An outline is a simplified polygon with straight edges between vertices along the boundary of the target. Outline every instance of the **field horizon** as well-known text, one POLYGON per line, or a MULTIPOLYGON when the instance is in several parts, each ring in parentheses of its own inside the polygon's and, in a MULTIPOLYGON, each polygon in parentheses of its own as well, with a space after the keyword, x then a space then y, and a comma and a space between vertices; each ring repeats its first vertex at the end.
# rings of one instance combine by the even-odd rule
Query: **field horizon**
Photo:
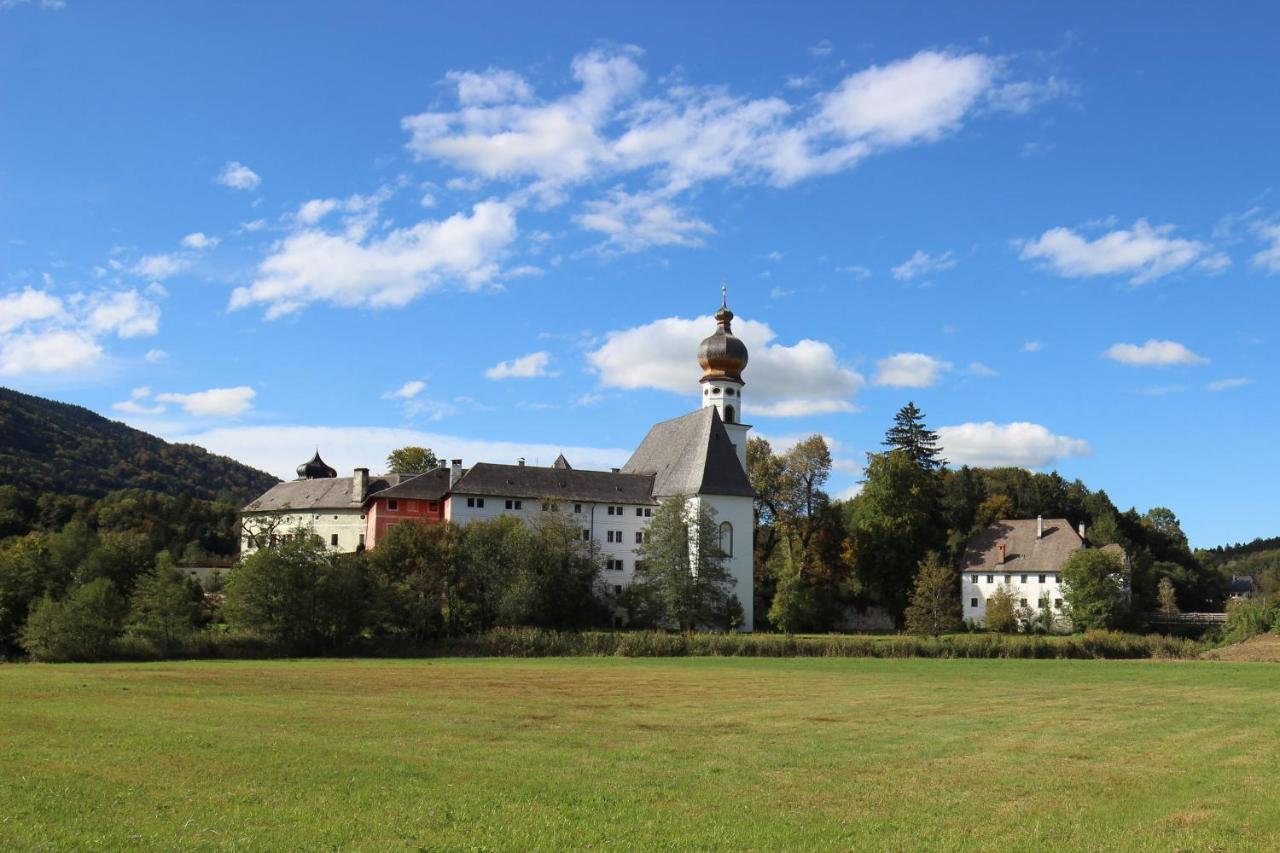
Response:
POLYGON ((1274 772, 1280 753, 1272 722, 1280 669, 1266 664, 1173 661, 544 658, 540 659, 310 660, 0 666, 0 847, 276 847, 532 849, 575 848, 864 848, 1251 849, 1274 847, 1280 823, 1274 772))

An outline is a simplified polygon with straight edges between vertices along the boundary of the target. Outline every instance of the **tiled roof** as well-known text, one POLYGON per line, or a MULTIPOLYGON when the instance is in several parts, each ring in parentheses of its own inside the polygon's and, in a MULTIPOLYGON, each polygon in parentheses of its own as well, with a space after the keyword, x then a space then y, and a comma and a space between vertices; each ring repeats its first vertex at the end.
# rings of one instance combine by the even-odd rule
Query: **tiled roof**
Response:
POLYGON ((1085 544, 1067 519, 1047 519, 1043 521, 1044 533, 1042 538, 1037 538, 1037 519, 999 520, 990 525, 971 541, 966 551, 962 565, 962 571, 979 571, 1017 573, 1055 572, 1059 570, 1070 555, 1084 548, 1085 544), (1005 560, 1001 564, 999 546, 1002 542, 1005 546, 1005 560))
POLYGON ((624 472, 651 475, 655 478, 653 492, 655 497, 701 494, 754 497, 754 492, 716 408, 706 407, 681 417, 656 424, 623 468, 624 472))
POLYGON ((375 492, 371 483, 368 498, 382 498, 440 500, 449 493, 450 473, 449 468, 437 468, 421 474, 402 478, 399 483, 375 492))
POLYGON ((652 504, 653 477, 638 474, 486 463, 477 463, 453 486, 452 494, 468 495, 551 499, 611 503, 652 504))
MULTIPOLYGON (((280 483, 274 486, 264 494, 244 507, 243 512, 254 512, 288 510, 339 509, 359 508, 360 504, 352 503, 352 477, 336 477, 331 478, 303 479, 280 483)), ((398 474, 387 474, 371 478, 368 485, 368 493, 384 490, 399 483, 404 477, 398 474)))

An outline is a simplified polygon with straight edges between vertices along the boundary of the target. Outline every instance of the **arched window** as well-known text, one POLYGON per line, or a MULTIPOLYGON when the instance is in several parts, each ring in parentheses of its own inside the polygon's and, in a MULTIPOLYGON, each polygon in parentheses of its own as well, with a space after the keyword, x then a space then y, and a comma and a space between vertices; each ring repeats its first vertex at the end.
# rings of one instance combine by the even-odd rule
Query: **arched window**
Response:
POLYGON ((733 529, 731 524, 727 521, 720 524, 720 548, 724 555, 729 557, 733 556, 733 529))
POLYGON ((731 405, 725 407, 725 422, 730 423, 735 423, 735 408, 731 405))

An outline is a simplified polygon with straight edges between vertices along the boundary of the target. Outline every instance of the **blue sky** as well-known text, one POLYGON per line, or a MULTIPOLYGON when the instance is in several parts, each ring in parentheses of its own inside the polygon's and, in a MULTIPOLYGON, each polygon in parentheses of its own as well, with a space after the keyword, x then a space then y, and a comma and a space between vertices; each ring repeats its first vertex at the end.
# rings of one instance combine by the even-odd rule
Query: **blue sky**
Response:
POLYGON ((165 4, 0 0, 0 384, 84 405, 171 439, 192 440, 283 475, 317 445, 335 467, 377 466, 390 447, 423 440, 447 457, 548 462, 561 448, 579 466, 619 465, 651 424, 697 406, 696 341, 708 333, 723 279, 751 355, 744 400, 749 422, 778 445, 819 430, 837 449, 831 492, 849 494, 896 408, 913 399, 941 431, 951 460, 1056 470, 1108 491, 1119 506, 1171 506, 1197 546, 1276 534, 1276 362, 1280 276, 1275 8, 1269 4, 1128 9, 1120 4, 1012 5, 676 4, 165 4))

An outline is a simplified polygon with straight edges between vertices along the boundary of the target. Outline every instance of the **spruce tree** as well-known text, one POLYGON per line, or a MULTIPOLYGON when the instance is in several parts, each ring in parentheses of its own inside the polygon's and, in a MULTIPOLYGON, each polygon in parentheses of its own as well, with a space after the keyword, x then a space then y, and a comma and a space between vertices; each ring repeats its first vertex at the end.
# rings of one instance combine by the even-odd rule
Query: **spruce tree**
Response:
POLYGON ((942 450, 938 443, 938 434, 928 429, 924 423, 924 414, 911 401, 895 414, 894 425, 887 431, 883 445, 890 448, 903 450, 915 463, 925 470, 934 471, 943 467, 946 463, 945 459, 940 458, 942 450))
POLYGON ((935 636, 958 630, 962 626, 959 587, 956 572, 942 560, 938 552, 930 552, 920 564, 910 602, 905 614, 906 629, 911 633, 935 636))

